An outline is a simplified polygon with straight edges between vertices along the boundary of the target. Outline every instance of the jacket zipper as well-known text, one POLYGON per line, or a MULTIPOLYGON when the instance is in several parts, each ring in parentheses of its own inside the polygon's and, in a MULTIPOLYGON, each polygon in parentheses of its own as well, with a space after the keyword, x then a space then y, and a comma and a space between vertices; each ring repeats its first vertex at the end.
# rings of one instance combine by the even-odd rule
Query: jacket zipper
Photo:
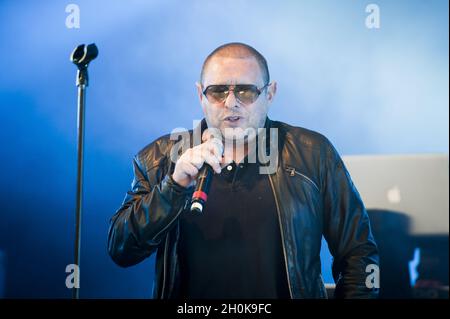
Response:
POLYGON ((166 278, 166 266, 168 245, 168 236, 169 238, 168 234, 166 237, 164 250, 163 263, 163 279, 162 286, 161 299, 165 298, 164 297, 165 288, 166 282, 165 284, 166 278))
POLYGON ((282 239, 283 254, 284 256, 286 272, 287 279, 288 283, 289 291, 291 299, 293 299, 293 297, 290 279, 288 268, 287 257, 285 245, 284 240, 284 233, 281 225, 281 221, 280 210, 278 201, 274 187, 271 175, 269 173, 269 179, 272 190, 274 196, 277 212, 279 223, 280 231, 282 239))
POLYGON ((289 173, 290 176, 295 176, 296 174, 304 178, 313 185, 316 190, 320 192, 319 188, 314 181, 313 181, 307 176, 299 172, 294 168, 289 166, 287 166, 286 169, 289 173))
POLYGON ((156 238, 162 233, 169 227, 173 224, 178 217, 187 207, 189 200, 190 200, 188 196, 183 207, 180 213, 171 221, 161 230, 153 237, 156 238))
MULTIPOLYGON (((166 269, 168 244, 168 233, 166 236, 164 251, 163 260, 163 279, 162 286, 161 299, 165 298, 164 297, 165 288, 166 284, 166 269)), ((173 220, 156 235, 155 238, 165 230, 176 220, 178 216, 173 220)), ((186 208, 189 200, 189 197, 186 201, 184 206, 182 210, 183 212, 186 208)))

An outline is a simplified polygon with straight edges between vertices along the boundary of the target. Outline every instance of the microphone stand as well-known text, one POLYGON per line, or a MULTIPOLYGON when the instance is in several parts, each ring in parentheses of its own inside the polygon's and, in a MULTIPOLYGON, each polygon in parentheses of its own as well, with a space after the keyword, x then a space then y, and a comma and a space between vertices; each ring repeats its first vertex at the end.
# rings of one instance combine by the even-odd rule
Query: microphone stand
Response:
POLYGON ((88 85, 88 64, 98 56, 98 49, 94 43, 85 46, 84 44, 77 46, 71 55, 71 61, 78 67, 76 82, 78 89, 77 112, 77 172, 76 195, 75 247, 74 258, 74 262, 77 267, 75 270, 75 286, 72 292, 72 299, 79 299, 79 289, 80 257, 81 235, 82 200, 83 178, 83 160, 84 138, 84 122, 86 95, 86 88, 88 85))

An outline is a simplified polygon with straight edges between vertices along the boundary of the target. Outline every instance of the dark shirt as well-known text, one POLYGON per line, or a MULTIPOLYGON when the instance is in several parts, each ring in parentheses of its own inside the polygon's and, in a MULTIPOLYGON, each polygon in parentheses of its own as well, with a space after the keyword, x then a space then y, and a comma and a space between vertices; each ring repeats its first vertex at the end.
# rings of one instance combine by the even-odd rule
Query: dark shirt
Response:
POLYGON ((277 211, 269 180, 267 174, 259 174, 259 163, 242 163, 237 166, 234 162, 228 166, 223 168, 221 174, 214 175, 206 205, 202 214, 196 214, 186 211, 180 217, 180 247, 181 297, 188 298, 289 298, 289 293, 277 211))

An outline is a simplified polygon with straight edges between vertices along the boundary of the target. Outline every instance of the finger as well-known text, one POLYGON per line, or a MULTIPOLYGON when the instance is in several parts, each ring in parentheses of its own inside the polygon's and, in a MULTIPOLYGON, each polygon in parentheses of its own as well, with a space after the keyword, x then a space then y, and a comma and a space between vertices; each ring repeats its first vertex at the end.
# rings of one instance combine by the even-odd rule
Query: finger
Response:
POLYGON ((214 155, 210 153, 211 154, 207 154, 204 158, 205 162, 210 165, 217 174, 220 174, 221 170, 221 168, 219 160, 214 155))
POLYGON ((182 155, 179 160, 187 162, 192 162, 195 154, 195 148, 190 148, 184 153, 182 155))
POLYGON ((219 160, 222 158, 223 154, 224 147, 222 142, 223 141, 218 139, 214 139, 210 142, 213 146, 213 152, 219 160))
POLYGON ((205 142, 211 139, 216 138, 220 140, 222 140, 222 135, 219 129, 215 128, 207 128, 202 134, 202 142, 205 142))
POLYGON ((210 152, 212 154, 220 161, 223 153, 223 147, 221 141, 218 142, 213 140, 211 140, 206 143, 205 144, 206 151, 210 152))
POLYGON ((197 150, 197 151, 193 153, 189 161, 187 162, 194 166, 198 169, 199 169, 203 166, 205 159, 203 154, 197 150))
POLYGON ((183 165, 183 171, 189 176, 194 179, 195 179, 198 174, 199 171, 197 167, 188 162, 184 162, 183 165))

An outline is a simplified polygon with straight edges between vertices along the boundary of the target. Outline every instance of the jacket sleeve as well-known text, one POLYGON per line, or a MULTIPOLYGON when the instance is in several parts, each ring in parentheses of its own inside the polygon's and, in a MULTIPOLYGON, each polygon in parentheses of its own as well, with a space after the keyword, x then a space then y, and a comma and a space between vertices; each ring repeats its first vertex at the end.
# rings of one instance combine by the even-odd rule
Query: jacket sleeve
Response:
POLYGON ((175 183, 169 174, 163 177, 161 181, 153 185, 148 181, 157 180, 154 176, 150 176, 146 174, 155 174, 160 167, 154 167, 146 171, 144 171, 137 155, 133 161, 134 178, 131 187, 133 188, 127 194, 122 204, 110 221, 110 226, 108 234, 108 252, 115 263, 123 267, 127 267, 138 263, 153 253, 167 233, 173 223, 183 210, 187 202, 188 196, 190 189, 181 186, 175 183))
POLYGON ((327 241, 330 251, 334 258, 332 267, 334 279, 336 283, 335 298, 378 298, 378 288, 368 275, 379 276, 378 268, 379 258, 376 244, 372 235, 369 218, 359 194, 355 187, 343 162, 334 147, 330 144, 327 157, 325 173, 324 210, 325 217, 324 226, 324 236, 327 241), (370 283, 366 284, 367 279, 370 283))

